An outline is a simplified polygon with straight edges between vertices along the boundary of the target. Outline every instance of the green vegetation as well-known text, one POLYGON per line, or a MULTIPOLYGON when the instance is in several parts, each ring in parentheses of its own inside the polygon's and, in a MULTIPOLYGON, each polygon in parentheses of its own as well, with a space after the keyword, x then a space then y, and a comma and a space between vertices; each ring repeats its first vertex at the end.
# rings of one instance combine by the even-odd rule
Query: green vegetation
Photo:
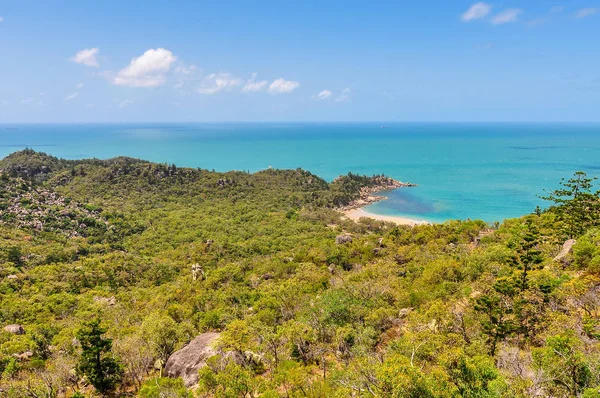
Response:
POLYGON ((547 197, 553 206, 491 227, 480 221, 457 221, 411 228, 365 219, 357 223, 342 218, 335 208, 351 203, 375 178, 348 175, 329 183, 304 170, 267 170, 252 174, 237 172, 222 173, 157 164, 126 158, 66 161, 27 149, 0 160, 0 326, 22 325, 24 334, 16 328, 0 330, 0 397, 69 397, 116 396, 170 397, 600 397, 600 203, 591 178, 580 172, 547 197), (200 371, 197 388, 187 389, 181 379, 167 379, 164 368, 170 355, 204 332, 220 332, 214 355, 200 371), (336 235, 350 234, 353 240, 336 245, 336 235), (578 242, 561 253, 565 240, 573 238, 578 242))

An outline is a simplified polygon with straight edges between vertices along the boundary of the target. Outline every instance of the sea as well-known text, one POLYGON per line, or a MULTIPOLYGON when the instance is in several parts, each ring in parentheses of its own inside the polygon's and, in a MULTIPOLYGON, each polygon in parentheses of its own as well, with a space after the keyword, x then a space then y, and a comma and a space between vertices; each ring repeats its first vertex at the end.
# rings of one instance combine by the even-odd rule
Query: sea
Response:
POLYGON ((0 124, 0 158, 20 149, 29 148, 67 159, 96 158, 105 159, 118 156, 128 156, 156 162, 221 171, 238 170, 254 172, 268 168, 291 169, 302 168, 330 181, 343 173, 384 174, 404 182, 417 183, 415 188, 402 188, 384 193, 389 199, 368 206, 365 210, 375 214, 398 216, 434 222, 458 219, 480 219, 490 223, 531 213, 538 206, 548 205, 540 198, 548 190, 557 188, 561 178, 569 178, 575 171, 584 171, 593 176, 600 175, 600 124, 470 123, 213 123, 200 124, 0 124))

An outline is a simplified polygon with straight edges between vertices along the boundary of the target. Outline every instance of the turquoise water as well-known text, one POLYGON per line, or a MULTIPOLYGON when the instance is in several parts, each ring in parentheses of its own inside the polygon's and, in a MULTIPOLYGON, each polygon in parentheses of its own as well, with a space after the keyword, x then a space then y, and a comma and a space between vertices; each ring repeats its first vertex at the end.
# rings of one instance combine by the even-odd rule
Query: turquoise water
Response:
POLYGON ((417 183, 419 187, 396 190, 387 194, 389 200, 370 205, 367 210, 377 214, 396 215, 431 221, 468 218, 495 221, 530 213, 537 205, 544 205, 536 196, 544 193, 544 189, 556 187, 560 178, 570 176, 574 171, 583 170, 593 175, 600 175, 600 125, 581 124, 388 124, 384 128, 379 124, 296 124, 155 124, 33 125, 0 125, 0 157, 26 147, 69 159, 96 157, 105 158, 123 155, 182 166, 201 167, 220 171, 241 170, 257 171, 271 166, 277 168, 303 168, 329 180, 348 172, 367 174, 383 173, 400 180, 417 183))

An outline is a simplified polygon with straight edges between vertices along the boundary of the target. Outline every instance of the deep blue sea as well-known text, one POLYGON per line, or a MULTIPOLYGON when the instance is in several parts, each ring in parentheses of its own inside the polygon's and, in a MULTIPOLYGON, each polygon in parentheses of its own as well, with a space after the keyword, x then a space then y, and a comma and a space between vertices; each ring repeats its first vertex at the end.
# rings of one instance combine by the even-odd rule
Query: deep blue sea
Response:
POLYGON ((519 216, 532 212, 536 205, 545 205, 537 196, 557 186, 560 179, 580 170, 600 176, 600 124, 445 124, 409 123, 395 124, 355 123, 351 124, 319 123, 256 124, 166 124, 0 125, 0 157, 27 147, 68 159, 97 157, 103 159, 123 155, 182 166, 199 167, 221 171, 234 170, 256 171, 267 168, 303 168, 329 180, 346 173, 375 174, 383 173, 397 179, 417 183, 419 187, 400 189, 387 193, 389 200, 370 205, 367 210, 373 213, 402 216, 437 222, 452 219, 482 219, 490 222, 519 216))

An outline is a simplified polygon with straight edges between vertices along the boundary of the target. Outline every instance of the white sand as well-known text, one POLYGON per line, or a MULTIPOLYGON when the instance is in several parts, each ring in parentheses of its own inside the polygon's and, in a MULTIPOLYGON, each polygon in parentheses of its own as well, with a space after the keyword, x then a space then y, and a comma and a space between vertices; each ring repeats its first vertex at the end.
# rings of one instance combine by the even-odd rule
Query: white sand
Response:
POLYGON ((380 215, 376 214, 370 213, 361 208, 344 211, 345 216, 350 219, 356 221, 364 217, 384 221, 391 222, 395 223, 399 225, 408 225, 410 226, 431 224, 429 222, 410 219, 401 217, 380 215))

